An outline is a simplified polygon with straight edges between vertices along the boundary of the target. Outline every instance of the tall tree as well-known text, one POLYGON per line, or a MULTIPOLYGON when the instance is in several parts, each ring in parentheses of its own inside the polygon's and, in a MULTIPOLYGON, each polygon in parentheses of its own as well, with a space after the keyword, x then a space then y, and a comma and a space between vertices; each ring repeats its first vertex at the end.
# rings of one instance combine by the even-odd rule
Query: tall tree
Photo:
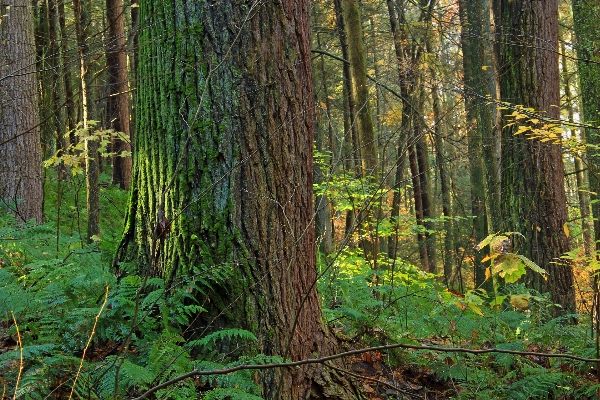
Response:
POLYGON ((41 151, 39 131, 39 116, 37 86, 35 69, 36 63, 36 51, 34 39, 34 27, 32 10, 27 0, 9 0, 0 6, 0 202, 24 222, 32 218, 41 223, 42 215, 43 186, 41 168, 41 151))
POLYGON ((127 59, 125 35, 125 26, 122 0, 106 0, 106 7, 108 27, 107 57, 109 98, 107 104, 107 117, 111 128, 120 133, 119 136, 114 136, 112 144, 112 151, 118 153, 113 159, 113 183, 119 184, 122 189, 129 189, 131 178, 131 157, 122 157, 122 152, 130 152, 131 148, 130 143, 130 116, 127 59))
MULTIPOLYGON (((528 275, 528 284, 540 291, 550 291, 552 301, 561 305, 566 312, 575 311, 574 277, 571 265, 561 261, 561 255, 569 250, 569 242, 564 228, 567 220, 567 213, 561 145, 515 134, 518 123, 504 128, 502 150, 502 204, 505 230, 521 232, 528 239, 522 244, 525 255, 548 271, 548 281, 537 274, 528 275)), ((495 17, 502 43, 499 47, 500 87, 502 101, 533 108, 541 112, 537 119, 558 119, 560 102, 558 52, 558 1, 495 0, 498 13, 495 17)), ((529 123, 535 127, 540 125, 533 119, 529 123)))
MULTIPOLYGON (((369 187, 376 181, 377 155, 374 127, 371 112, 369 87, 367 79, 366 51, 364 41, 361 17, 358 0, 342 0, 343 17, 346 30, 346 35, 348 42, 348 58, 350 69, 352 95, 356 106, 356 116, 358 139, 354 150, 359 158, 357 165, 360 178, 365 178, 364 183, 369 187)), ((372 263, 373 268, 377 268, 377 261, 379 250, 379 238, 375 235, 376 213, 374 205, 377 199, 370 197, 365 204, 360 204, 358 227, 363 237, 362 244, 366 258, 372 263)))
MULTIPOLYGON (((435 254, 435 239, 431 234, 433 226, 432 219, 432 209, 430 201, 430 177, 427 144, 424 136, 426 129, 423 119, 423 106, 425 94, 418 83, 421 78, 419 74, 419 65, 426 49, 425 45, 427 35, 431 33, 429 29, 410 31, 406 15, 408 10, 408 3, 404 0, 387 0, 391 28, 394 39, 395 52, 398 68, 403 110, 401 126, 402 136, 398 145, 398 150, 395 189, 392 207, 392 218, 398 215, 400 195, 398 191, 402 178, 402 165, 405 149, 408 150, 408 157, 412 180, 415 212, 417 223, 421 228, 417 235, 422 269, 432 272, 436 270, 435 254), (417 37, 410 37, 413 33, 417 37)), ((418 3, 420 10, 416 24, 425 27, 429 27, 433 14, 433 10, 437 1, 427 1, 423 0, 418 3)), ((388 253, 394 259, 396 243, 390 243, 388 253)))
MULTIPOLYGON (((573 0, 572 4, 574 28, 576 39, 576 50, 578 58, 577 66, 579 73, 583 121, 589 125, 600 126, 600 27, 597 22, 600 17, 600 4, 594 0, 573 0)), ((596 193, 595 200, 598 200, 598 193, 600 193, 600 155, 598 151, 588 151, 588 163, 590 167, 589 182, 591 192, 596 193)), ((600 202, 594 200, 592 207, 596 245, 596 251, 600 245, 600 202)), ((584 133, 587 141, 596 146, 600 144, 600 129, 586 129, 584 133)))
MULTIPOLYGON (((120 260, 143 260, 138 264, 141 274, 150 270, 169 278, 199 272, 209 283, 197 295, 209 310, 197 320, 198 325, 214 331, 228 326, 250 329, 259 339, 257 351, 295 360, 333 353, 337 346, 323 323, 316 287, 315 244, 313 221, 313 99, 310 49, 309 0, 244 3, 225 1, 215 8, 211 2, 169 2, 154 0, 140 3, 140 19, 147 24, 139 39, 137 122, 131 197, 124 238, 117 253, 120 260)), ((329 398, 354 398, 353 388, 332 370, 311 366, 293 370, 265 372, 261 378, 264 399, 329 398)))
MULTIPOLYGON (((468 139, 471 197, 471 211, 473 218, 473 242, 478 243, 488 235, 488 219, 485 205, 486 201, 486 185, 483 138, 487 132, 492 131, 491 110, 484 100, 488 89, 485 72, 484 47, 485 42, 483 21, 490 16, 489 9, 484 8, 486 0, 471 1, 459 0, 461 27, 461 45, 463 56, 463 74, 466 116, 467 135, 468 139)), ((491 288, 490 281, 486 281, 485 268, 482 263, 483 252, 476 252, 474 258, 475 286, 485 288, 488 292, 491 288)), ((493 143, 485 142, 486 147, 491 148, 493 143)), ((488 189, 488 200, 492 197, 488 189)), ((492 161, 488 159, 488 165, 492 161)))
MULTIPOLYGON (((73 0, 73 8, 77 40, 80 72, 80 85, 82 120, 82 129, 89 131, 93 128, 89 125, 93 117, 92 90, 91 83, 92 75, 90 70, 91 62, 88 43, 89 25, 89 11, 85 0, 73 0)), ((100 204, 99 199, 99 176, 98 153, 99 143, 90 134, 85 139, 86 193, 87 225, 87 241, 91 242, 95 236, 100 235, 99 217, 100 204)))

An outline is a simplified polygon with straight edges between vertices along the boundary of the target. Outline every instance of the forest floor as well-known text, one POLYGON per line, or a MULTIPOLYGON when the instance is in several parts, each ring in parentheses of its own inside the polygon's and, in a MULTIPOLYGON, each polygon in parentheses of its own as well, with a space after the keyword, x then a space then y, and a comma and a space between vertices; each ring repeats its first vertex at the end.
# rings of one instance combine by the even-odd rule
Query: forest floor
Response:
POLYGON ((451 381, 438 378, 432 370, 411 365, 401 365, 391 366, 382 361, 382 356, 378 353, 365 353, 350 360, 352 372, 361 376, 360 380, 367 397, 372 400, 403 399, 418 399, 441 400, 454 398, 457 392, 455 384, 451 381))

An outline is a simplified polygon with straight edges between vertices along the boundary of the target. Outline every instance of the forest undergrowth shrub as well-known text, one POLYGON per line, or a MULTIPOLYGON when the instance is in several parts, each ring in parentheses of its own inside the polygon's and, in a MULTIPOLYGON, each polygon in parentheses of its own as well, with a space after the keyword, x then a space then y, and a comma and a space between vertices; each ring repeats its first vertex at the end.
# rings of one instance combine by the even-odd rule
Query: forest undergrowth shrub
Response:
MULTIPOLYGON (((593 340, 584 325, 571 323, 573 314, 554 319, 551 311, 553 306, 548 295, 538 293, 517 282, 507 284, 494 294, 477 289, 462 294, 447 290, 441 283, 441 279, 401 260, 385 260, 386 269, 372 270, 370 263, 365 260, 360 249, 348 248, 328 257, 321 254, 319 267, 322 274, 319 285, 325 316, 331 328, 347 341, 365 346, 375 346, 398 343, 437 347, 452 347, 474 349, 494 348, 506 350, 572 354, 584 357, 594 357, 593 340)), ((497 353, 475 355, 456 352, 440 352, 425 350, 395 350, 389 352, 386 359, 393 366, 412 365, 433 373, 455 388, 458 399, 552 398, 567 396, 574 398, 587 398, 587 377, 590 371, 590 364, 560 359, 497 353)), ((519 276, 529 265, 526 261, 497 267, 496 271, 505 272, 505 276, 519 276)), ((521 257, 508 257, 511 263, 521 257)))
MULTIPOLYGON (((195 370, 223 369, 241 364, 282 361, 260 355, 240 357, 214 352, 222 340, 243 349, 257 340, 250 332, 239 329, 224 330, 199 337, 191 337, 183 333, 198 314, 205 311, 197 302, 193 295, 198 289, 197 283, 202 279, 202 270, 196 270, 190 277, 167 286, 162 278, 145 279, 136 275, 116 277, 109 266, 117 241, 110 243, 112 235, 102 235, 102 239, 89 245, 83 245, 77 230, 67 224, 58 235, 53 221, 40 225, 19 225, 11 215, 3 213, 0 217, 0 357, 1 391, 7 396, 30 399, 68 398, 73 388, 72 398, 98 399, 131 398, 174 377, 195 370)), ((160 399, 189 399, 204 395, 209 399, 239 398, 258 398, 259 389, 250 371, 240 371, 227 375, 210 375, 194 380, 189 379, 156 392, 160 399)), ((122 215, 107 210, 127 199, 120 191, 108 184, 104 192, 107 208, 103 225, 120 226, 122 215)), ((55 196, 51 195, 47 199, 47 216, 54 217, 51 204, 55 196)))

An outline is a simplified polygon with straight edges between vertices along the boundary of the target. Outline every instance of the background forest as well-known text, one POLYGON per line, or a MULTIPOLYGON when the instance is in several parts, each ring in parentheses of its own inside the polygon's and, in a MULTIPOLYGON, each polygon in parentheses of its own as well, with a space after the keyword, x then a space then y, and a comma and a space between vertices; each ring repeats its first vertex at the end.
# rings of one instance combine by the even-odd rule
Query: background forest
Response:
POLYGON ((598 282, 600 226, 600 3, 592 0, 283 0, 279 1, 131 0, 4 0, 0 8, 0 398, 321 399, 591 399, 600 397, 600 286, 598 282))

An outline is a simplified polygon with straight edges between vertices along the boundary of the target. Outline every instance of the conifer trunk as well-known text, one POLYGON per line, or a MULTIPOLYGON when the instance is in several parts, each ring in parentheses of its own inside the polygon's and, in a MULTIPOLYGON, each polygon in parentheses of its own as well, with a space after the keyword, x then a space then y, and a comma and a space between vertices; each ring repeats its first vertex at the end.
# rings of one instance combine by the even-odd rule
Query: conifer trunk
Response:
MULTIPOLYGON (((141 2, 140 17, 147 27, 140 32, 138 70, 137 122, 131 197, 124 239, 118 251, 118 260, 138 260, 140 274, 150 265, 167 280, 198 274, 207 284, 195 295, 209 311, 198 316, 197 325, 210 331, 231 327, 249 329, 258 337, 257 352, 297 360, 333 353, 338 347, 323 322, 316 287, 315 242, 313 220, 313 99, 310 49, 309 1, 286 1, 242 4, 226 0, 217 7, 206 1, 175 2, 154 0, 141 2), (170 222, 170 231, 152 254, 153 234, 160 210, 170 222)), ((353 386, 324 366, 267 371, 259 377, 264 399, 334 398, 345 399, 356 397, 353 386)))
POLYGON ((33 15, 29 2, 25 0, 9 0, 0 6, 0 181, 0 206, 9 210, 22 222, 32 219, 42 223, 43 184, 41 166, 41 150, 39 130, 39 117, 37 83, 35 70, 36 64, 36 54, 33 15))
MULTIPOLYGON (((521 232, 528 240, 520 245, 521 252, 548 271, 548 280, 537 274, 528 274, 528 285, 541 292, 550 292, 552 301, 562 306, 562 312, 572 312, 576 311, 573 270, 571 266, 560 258, 569 248, 569 241, 564 228, 567 221, 566 195, 564 185, 564 170, 560 144, 529 139, 522 135, 514 135, 518 123, 504 128, 502 150, 503 159, 502 192, 502 205, 506 231, 521 232)), ((556 0, 540 1, 496 0, 499 12, 497 26, 503 39, 499 55, 501 96, 504 101, 542 111, 544 117, 558 120, 560 105, 558 51, 558 5, 556 0)))

